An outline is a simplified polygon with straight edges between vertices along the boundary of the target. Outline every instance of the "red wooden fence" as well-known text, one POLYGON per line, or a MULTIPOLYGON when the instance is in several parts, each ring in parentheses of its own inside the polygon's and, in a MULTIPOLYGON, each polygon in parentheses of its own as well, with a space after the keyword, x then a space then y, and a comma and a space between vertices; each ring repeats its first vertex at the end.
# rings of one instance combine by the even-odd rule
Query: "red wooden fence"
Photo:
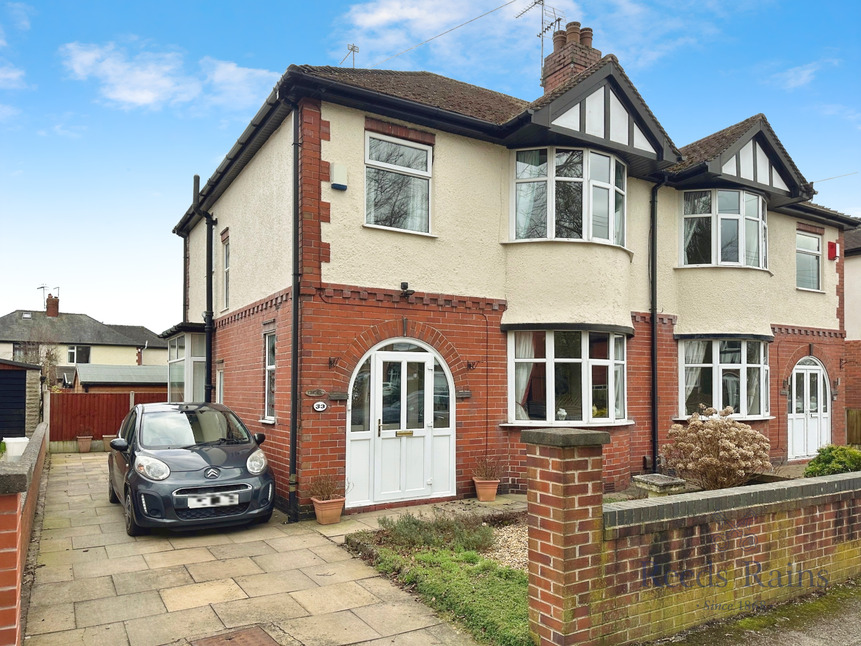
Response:
POLYGON ((133 405, 139 403, 148 403, 164 401, 166 396, 162 393, 50 393, 50 435, 52 441, 63 441, 74 440, 79 435, 92 435, 94 439, 100 439, 105 435, 116 434, 123 419, 133 405))

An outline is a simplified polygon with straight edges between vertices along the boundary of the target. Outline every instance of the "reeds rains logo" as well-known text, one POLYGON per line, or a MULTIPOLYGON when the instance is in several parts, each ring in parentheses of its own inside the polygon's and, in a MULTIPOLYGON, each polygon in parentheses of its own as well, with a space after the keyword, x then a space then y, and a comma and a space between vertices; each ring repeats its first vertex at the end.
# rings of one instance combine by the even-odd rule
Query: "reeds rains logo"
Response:
MULTIPOLYGON (((641 583, 644 587, 667 588, 725 588, 731 581, 741 579, 742 585, 750 587, 773 588, 826 588, 829 584, 829 575, 826 569, 806 569, 799 563, 790 562, 783 568, 764 570, 762 565, 754 557, 757 545, 757 534, 750 529, 753 522, 752 517, 730 520, 720 513, 717 517, 717 530, 712 539, 715 545, 713 555, 730 554, 738 547, 750 559, 741 560, 742 571, 739 576, 735 571, 713 564, 711 560, 722 560, 718 558, 708 558, 709 564, 699 568, 674 568, 669 551, 657 549, 648 558, 640 562, 641 583)), ((728 564, 739 562, 732 558, 727 558, 728 564)))

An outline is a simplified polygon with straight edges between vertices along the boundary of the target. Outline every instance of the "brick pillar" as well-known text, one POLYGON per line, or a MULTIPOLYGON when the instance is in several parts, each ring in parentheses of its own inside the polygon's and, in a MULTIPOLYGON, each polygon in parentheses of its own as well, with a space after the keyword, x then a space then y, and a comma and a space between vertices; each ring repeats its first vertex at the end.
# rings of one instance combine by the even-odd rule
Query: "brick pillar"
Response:
POLYGON ((577 429, 537 429, 522 431, 522 440, 527 446, 527 494, 529 525, 529 623, 531 637, 536 644, 557 646, 590 643, 591 621, 589 604, 598 600, 589 598, 594 584, 601 577, 602 518, 602 445, 610 442, 610 433, 577 429))
MULTIPOLYGON (((26 555, 22 556, 20 550, 25 549, 29 543, 22 540, 21 492, 0 493, 0 646, 14 646, 21 643, 21 609, 20 605, 22 572, 26 555), (22 549, 21 542, 25 542, 22 549)), ((38 495, 38 483, 35 494, 38 495)))

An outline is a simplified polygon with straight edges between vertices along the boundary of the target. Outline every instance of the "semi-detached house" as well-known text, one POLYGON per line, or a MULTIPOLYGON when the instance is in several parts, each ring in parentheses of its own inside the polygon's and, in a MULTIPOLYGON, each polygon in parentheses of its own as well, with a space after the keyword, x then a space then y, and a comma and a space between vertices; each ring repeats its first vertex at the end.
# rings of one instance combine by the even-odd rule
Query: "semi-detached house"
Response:
POLYGON ((761 113, 679 150, 615 59, 592 48, 592 32, 574 23, 554 35, 554 50, 544 62, 544 95, 531 103, 434 74, 292 65, 173 231, 185 239, 184 321, 169 332, 172 398, 201 399, 208 365, 213 399, 233 407, 254 431, 265 432, 281 500, 295 513, 309 504, 308 482, 322 473, 333 474, 348 487, 347 509, 368 509, 472 494, 471 471, 488 454, 505 460, 504 490, 525 489, 524 427, 585 427, 607 430, 612 441, 605 453, 605 490, 625 488, 632 474, 651 469, 671 424, 706 405, 732 406, 739 417, 769 436, 774 460, 806 459, 825 443, 846 440, 841 381, 844 343, 842 237, 855 220, 809 202, 815 193, 761 113), (213 311, 209 360, 204 311, 213 311))

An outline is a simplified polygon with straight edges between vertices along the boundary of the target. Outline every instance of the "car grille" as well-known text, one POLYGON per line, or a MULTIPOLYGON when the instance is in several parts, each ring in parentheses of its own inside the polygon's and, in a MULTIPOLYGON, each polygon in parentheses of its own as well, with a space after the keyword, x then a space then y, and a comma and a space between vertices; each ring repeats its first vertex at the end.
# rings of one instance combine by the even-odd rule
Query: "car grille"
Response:
POLYGON ((218 494, 235 493, 251 489, 251 486, 247 484, 228 484, 224 485, 216 485, 197 487, 190 487, 179 489, 173 492, 174 496, 183 497, 192 497, 218 494))
POLYGON ((194 520, 214 518, 241 514, 246 512, 250 503, 242 503, 242 504, 218 507, 211 507, 191 509, 175 509, 176 516, 182 520, 194 520))

